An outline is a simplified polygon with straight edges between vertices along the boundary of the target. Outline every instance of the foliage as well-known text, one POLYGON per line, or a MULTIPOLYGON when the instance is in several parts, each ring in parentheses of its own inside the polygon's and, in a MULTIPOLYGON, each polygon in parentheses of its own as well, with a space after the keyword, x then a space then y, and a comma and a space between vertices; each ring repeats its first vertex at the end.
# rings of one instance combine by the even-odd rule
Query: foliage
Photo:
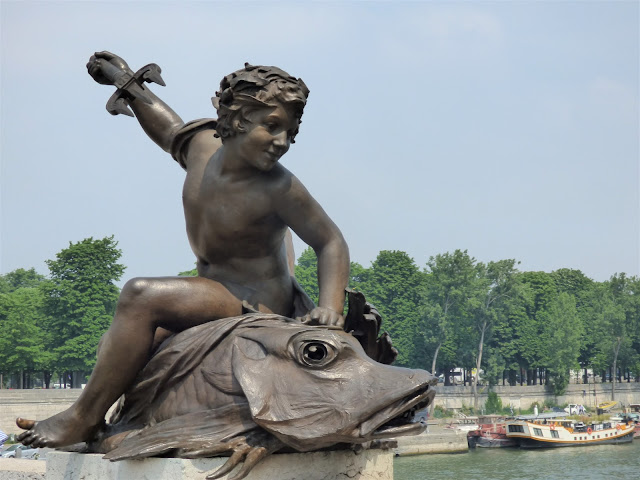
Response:
POLYGON ((503 412, 503 406, 502 401, 498 395, 494 392, 489 392, 487 400, 486 400, 484 409, 487 414, 498 414, 503 412))
POLYGON ((196 268, 193 268, 193 269, 181 272, 178 273, 178 276, 183 276, 194 277, 198 276, 198 273, 196 268))
MULTIPOLYGON (((368 267, 352 262, 348 287, 361 291, 383 316, 383 329, 389 331, 399 352, 397 364, 445 373, 446 382, 453 368, 462 368, 470 379, 472 368, 481 371, 480 380, 488 385, 544 378, 557 395, 567 387, 570 369, 591 368, 597 373, 630 371, 640 378, 640 278, 618 273, 605 282, 594 282, 578 270, 562 268, 552 272, 519 272, 513 259, 479 262, 464 249, 431 256, 423 272, 406 252, 384 249, 368 267)), ((19 269, 0 276, 0 373, 12 375, 40 372, 47 378, 54 370, 60 373, 71 371, 89 372, 93 365, 97 343, 111 321, 119 291, 114 284, 122 275, 125 266, 118 263, 120 252, 112 236, 101 240, 87 239, 71 244, 48 262, 50 279, 32 269, 19 269)), ((318 295, 316 254, 308 247, 296 262, 296 279, 317 303, 318 295)), ((498 411, 497 399, 491 398, 485 408, 498 411)), ((183 276, 197 276, 196 268, 179 273, 183 276)))
POLYGON ((295 275, 296 279, 300 285, 313 301, 317 305, 319 297, 319 292, 317 272, 317 257, 314 251, 311 247, 307 247, 302 253, 298 259, 295 268, 295 275))
MULTIPOLYGON (((496 262, 489 262, 487 266, 479 263, 476 269, 477 273, 474 290, 475 298, 473 304, 477 338, 476 365, 476 371, 480 371, 483 357, 485 343, 491 335, 493 326, 503 317, 507 316, 514 303, 509 301, 518 297, 519 287, 515 260, 510 259, 496 262)), ((476 375, 472 381, 474 397, 474 407, 478 409, 478 401, 477 386, 478 376, 476 375)))
POLYGON ((114 313, 119 291, 114 282, 121 278, 125 267, 118 263, 121 253, 113 236, 97 240, 88 238, 76 243, 70 243, 69 247, 56 254, 56 259, 46 261, 50 271, 50 280, 43 284, 44 300, 44 311, 47 317, 47 331, 54 333, 51 346, 57 357, 56 363, 59 370, 87 372, 91 370, 95 362, 95 354, 99 340, 110 324, 114 313))
POLYGON ((470 416, 475 415, 476 411, 473 406, 469 406, 464 403, 462 403, 462 405, 460 409, 460 412, 465 415, 470 416))
POLYGON ((41 371, 50 369, 54 357, 51 352, 44 348, 48 341, 47 333, 42 327, 44 323, 43 309, 44 297, 40 288, 28 287, 21 287, 9 293, 0 293, 0 363, 2 371, 8 373, 17 373, 23 371, 41 371))
MULTIPOLYGON (((594 282, 578 270, 560 269, 553 272, 518 272, 514 259, 483 263, 470 256, 467 251, 458 250, 431 257, 422 273, 404 251, 382 251, 368 269, 352 262, 349 287, 361 290, 383 315, 383 328, 389 331, 400 353, 399 364, 443 372, 455 367, 484 370, 482 380, 490 385, 497 385, 507 377, 512 384, 518 376, 529 381, 531 372, 539 372, 557 393, 562 391, 568 381, 568 371, 579 366, 602 369, 613 364, 614 351, 611 334, 614 323, 624 332, 619 349, 619 356, 625 367, 640 373, 640 283, 636 277, 615 276, 615 282, 594 282)), ((317 264, 314 252, 308 247, 297 261, 296 276, 306 291, 317 298, 317 264)))
POLYGON ((413 259, 402 251, 385 251, 380 252, 368 270, 362 274, 361 288, 366 297, 379 311, 383 319, 382 330, 388 331, 392 338, 395 346, 399 352, 396 364, 403 366, 409 366, 416 363, 421 364, 419 346, 415 343, 419 331, 421 291, 424 275, 418 268, 413 259))
POLYGON ((439 405, 436 405, 432 414, 433 418, 445 418, 449 416, 450 416, 447 410, 443 407, 439 405))
POLYGON ((579 368, 578 360, 583 333, 583 325, 577 314, 574 297, 562 291, 550 304, 546 316, 546 326, 543 337, 547 340, 546 356, 544 360, 550 375, 550 382, 555 395, 560 395, 564 393, 569 382, 569 370, 579 368))
POLYGON ((20 288, 37 288, 45 278, 44 276, 37 273, 33 267, 28 270, 20 268, 11 272, 10 272, 5 275, 0 275, 0 293, 10 293, 20 288))
POLYGON ((425 283, 422 298, 421 337, 426 349, 433 352, 431 369, 435 371, 439 361, 446 367, 450 368, 461 362, 469 364, 469 358, 465 358, 469 352, 467 346, 471 330, 472 308, 467 300, 473 297, 474 284, 477 277, 476 260, 465 251, 457 250, 452 253, 440 254, 430 258, 427 263, 425 283))

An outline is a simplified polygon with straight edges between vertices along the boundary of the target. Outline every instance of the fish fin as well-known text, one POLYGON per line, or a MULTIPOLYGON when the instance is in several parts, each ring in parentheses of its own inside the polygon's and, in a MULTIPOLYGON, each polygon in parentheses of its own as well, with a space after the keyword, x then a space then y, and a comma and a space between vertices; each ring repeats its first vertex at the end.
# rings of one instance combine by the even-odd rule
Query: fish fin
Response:
POLYGON ((244 458, 244 462, 239 472, 229 480, 240 480, 246 477, 253 468, 256 465, 271 453, 265 448, 263 447, 253 447, 244 458))
MULTIPOLYGON (((284 444, 264 431, 264 434, 256 436, 260 439, 260 445, 252 446, 248 443, 255 443, 251 437, 248 441, 246 437, 238 437, 224 444, 232 453, 229 459, 219 468, 207 476, 205 480, 213 480, 218 479, 229 473, 238 465, 242 464, 240 470, 229 480, 240 480, 246 477, 255 466, 266 457, 272 453, 280 449, 284 444)), ((191 452, 192 456, 196 452, 198 456, 209 456, 208 452, 202 451, 191 452)))

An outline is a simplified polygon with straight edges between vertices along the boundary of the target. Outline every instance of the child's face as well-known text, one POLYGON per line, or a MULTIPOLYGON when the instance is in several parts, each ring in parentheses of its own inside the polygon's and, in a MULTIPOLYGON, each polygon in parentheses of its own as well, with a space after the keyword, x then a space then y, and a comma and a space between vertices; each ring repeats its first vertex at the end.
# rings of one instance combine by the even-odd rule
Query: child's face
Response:
POLYGON ((283 155, 288 151, 293 134, 297 131, 299 123, 293 109, 278 104, 275 108, 257 110, 247 114, 247 119, 244 123, 246 131, 238 135, 238 148, 245 161, 253 167, 262 171, 268 171, 272 169, 283 155))

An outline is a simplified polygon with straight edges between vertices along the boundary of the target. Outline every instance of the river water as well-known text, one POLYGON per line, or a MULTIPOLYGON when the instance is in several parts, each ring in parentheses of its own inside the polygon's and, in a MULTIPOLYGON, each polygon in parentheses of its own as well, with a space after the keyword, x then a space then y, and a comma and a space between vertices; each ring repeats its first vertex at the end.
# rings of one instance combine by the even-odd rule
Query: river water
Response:
POLYGON ((412 456, 399 457, 394 460, 394 480, 548 480, 552 479, 571 480, 640 480, 640 438, 628 444, 539 449, 497 448, 490 449, 482 448, 471 450, 467 453, 412 456))

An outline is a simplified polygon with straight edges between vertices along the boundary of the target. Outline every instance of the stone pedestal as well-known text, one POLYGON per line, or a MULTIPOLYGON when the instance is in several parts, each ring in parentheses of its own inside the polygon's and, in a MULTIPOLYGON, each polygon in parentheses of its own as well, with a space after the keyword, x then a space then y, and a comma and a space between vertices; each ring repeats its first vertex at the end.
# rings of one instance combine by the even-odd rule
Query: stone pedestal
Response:
MULTIPOLYGON (((227 458, 195 459, 153 458, 113 462, 103 460, 101 455, 52 452, 47 455, 47 465, 46 480, 202 480, 225 462, 227 458)), ((251 471, 246 480, 342 480, 346 478, 362 480, 393 480, 393 453, 389 451, 375 450, 367 450, 358 454, 351 451, 340 451, 285 454, 275 454, 268 457, 251 471)), ((220 479, 227 480, 233 476, 234 472, 220 479)))

